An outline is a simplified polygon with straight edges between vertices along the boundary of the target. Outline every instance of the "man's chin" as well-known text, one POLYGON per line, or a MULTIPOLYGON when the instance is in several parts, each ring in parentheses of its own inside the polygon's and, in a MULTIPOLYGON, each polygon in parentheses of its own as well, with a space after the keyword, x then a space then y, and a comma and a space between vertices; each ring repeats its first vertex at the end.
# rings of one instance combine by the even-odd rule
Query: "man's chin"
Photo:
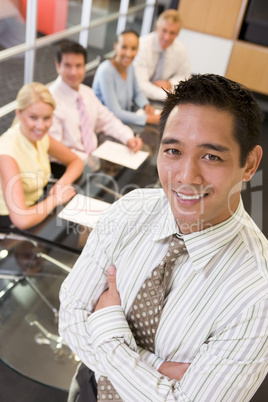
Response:
POLYGON ((212 226, 212 224, 211 224, 204 219, 204 216, 200 215, 200 213, 195 213, 194 211, 190 212, 190 211, 185 212, 181 211, 178 214, 178 210, 172 210, 172 211, 176 221, 177 222, 181 232, 185 234, 187 234, 203 230, 207 228, 212 226))

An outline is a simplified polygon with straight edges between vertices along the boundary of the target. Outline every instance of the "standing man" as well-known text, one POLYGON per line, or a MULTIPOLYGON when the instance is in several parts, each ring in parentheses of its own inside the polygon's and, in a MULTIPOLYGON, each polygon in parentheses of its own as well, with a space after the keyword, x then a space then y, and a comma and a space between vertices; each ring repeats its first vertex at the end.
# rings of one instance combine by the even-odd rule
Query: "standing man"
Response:
MULTIPOLYGON (((100 401, 150 402, 176 401, 215 402, 244 402, 250 400, 266 376, 268 365, 267 331, 268 319, 268 299, 267 240, 244 209, 241 194, 242 182, 250 180, 258 168, 262 155, 259 139, 261 132, 261 113, 251 91, 219 75, 194 75, 188 80, 180 82, 173 92, 168 94, 160 120, 160 144, 158 158, 158 172, 163 189, 145 189, 135 190, 114 203, 92 232, 81 255, 61 289, 60 333, 71 348, 95 374, 98 384, 98 393, 100 401)), ((76 399, 80 402, 93 399, 76 399)))
POLYGON ((181 80, 189 77, 191 72, 190 63, 187 51, 184 46, 179 40, 177 36, 181 27, 181 19, 178 10, 169 9, 160 14, 156 22, 156 31, 152 32, 147 35, 140 37, 138 53, 134 61, 135 71, 139 86, 149 99, 163 101, 166 95, 164 90, 171 90, 173 85, 175 85, 181 80))
POLYGON ((56 54, 56 68, 59 76, 53 84, 49 88, 56 102, 56 108, 54 112, 53 123, 49 134, 67 146, 82 159, 85 161, 92 152, 98 146, 96 134, 103 132, 105 135, 114 137, 134 151, 138 151, 142 145, 142 139, 134 137, 133 131, 125 125, 99 101, 90 87, 82 84, 86 71, 86 49, 79 44, 70 40, 66 40, 60 44, 56 54))

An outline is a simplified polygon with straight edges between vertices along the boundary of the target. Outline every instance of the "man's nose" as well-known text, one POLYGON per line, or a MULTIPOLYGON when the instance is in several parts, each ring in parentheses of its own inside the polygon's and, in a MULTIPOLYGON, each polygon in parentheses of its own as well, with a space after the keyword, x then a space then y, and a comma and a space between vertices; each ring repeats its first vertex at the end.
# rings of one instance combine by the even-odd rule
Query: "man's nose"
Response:
POLYGON ((199 163, 195 160, 188 158, 190 159, 183 160, 181 164, 176 175, 177 182, 178 181, 184 184, 202 184, 203 180, 201 171, 199 163))
POLYGON ((71 74, 74 75, 77 73, 77 67, 73 66, 71 69, 71 74))
POLYGON ((164 38, 167 42, 168 41, 170 40, 172 35, 171 34, 167 32, 166 34, 165 32, 164 38))

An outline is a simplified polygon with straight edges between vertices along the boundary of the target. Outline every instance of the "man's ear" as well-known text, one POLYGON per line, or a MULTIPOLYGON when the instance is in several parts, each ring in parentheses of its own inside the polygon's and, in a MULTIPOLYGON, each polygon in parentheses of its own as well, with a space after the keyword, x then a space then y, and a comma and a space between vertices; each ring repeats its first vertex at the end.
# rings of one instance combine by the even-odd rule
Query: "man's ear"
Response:
POLYGON ((249 154, 247 158, 246 163, 244 169, 244 175, 243 180, 247 182, 248 181, 252 178, 256 171, 260 163, 263 153, 262 147, 258 145, 253 148, 253 149, 249 154))

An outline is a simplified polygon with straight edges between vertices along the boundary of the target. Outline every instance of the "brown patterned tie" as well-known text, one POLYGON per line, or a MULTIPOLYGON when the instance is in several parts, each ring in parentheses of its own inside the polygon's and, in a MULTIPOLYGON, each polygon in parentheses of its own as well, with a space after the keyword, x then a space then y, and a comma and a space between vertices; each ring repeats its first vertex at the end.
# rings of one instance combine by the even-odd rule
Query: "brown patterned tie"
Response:
MULTIPOLYGON (((173 235, 167 252, 160 264, 154 269, 146 279, 138 293, 132 305, 127 318, 128 323, 138 346, 139 346, 154 353, 154 341, 162 310, 166 295, 166 291, 172 271, 179 256, 187 251, 183 240, 178 234, 173 235)), ((120 397, 107 377, 101 376, 98 382, 98 401, 105 401, 118 402, 122 401, 120 397)))

